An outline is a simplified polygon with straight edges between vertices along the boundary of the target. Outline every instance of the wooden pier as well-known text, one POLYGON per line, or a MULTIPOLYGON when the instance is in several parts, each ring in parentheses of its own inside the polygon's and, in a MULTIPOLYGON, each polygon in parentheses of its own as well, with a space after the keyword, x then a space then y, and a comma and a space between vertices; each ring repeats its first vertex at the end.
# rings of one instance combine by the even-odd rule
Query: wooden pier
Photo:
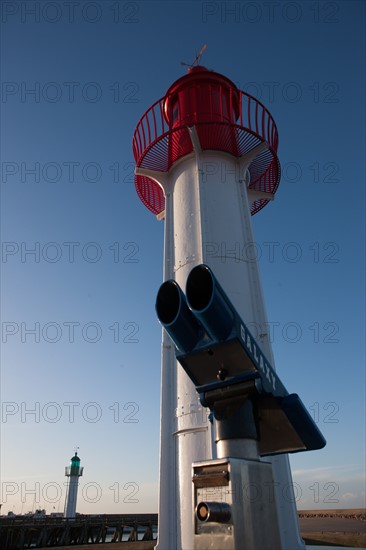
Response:
POLYGON ((128 547, 127 543, 134 543, 133 548, 138 549, 141 541, 154 541, 157 533, 158 514, 142 514, 140 515, 122 515, 78 516, 74 518, 58 518, 53 517, 35 518, 23 516, 10 518, 6 517, 0 518, 0 550, 21 550, 31 548, 51 548, 80 545, 122 543, 124 548, 128 547))
MULTIPOLYGON (((31 548, 46 548, 52 550, 63 546, 62 550, 90 550, 92 545, 97 544, 97 550, 105 550, 118 547, 122 550, 152 550, 156 544, 156 538, 158 522, 158 514, 142 514, 140 515, 120 515, 78 516, 74 519, 56 518, 52 517, 38 518, 24 516, 12 517, 0 517, 0 550, 21 550, 31 548), (115 543, 111 548, 110 543, 115 543)), ((329 544, 359 548, 366 548, 366 536, 365 529, 366 513, 364 508, 353 510, 327 510, 305 511, 299 512, 299 519, 302 536, 307 544, 323 545, 329 544)))

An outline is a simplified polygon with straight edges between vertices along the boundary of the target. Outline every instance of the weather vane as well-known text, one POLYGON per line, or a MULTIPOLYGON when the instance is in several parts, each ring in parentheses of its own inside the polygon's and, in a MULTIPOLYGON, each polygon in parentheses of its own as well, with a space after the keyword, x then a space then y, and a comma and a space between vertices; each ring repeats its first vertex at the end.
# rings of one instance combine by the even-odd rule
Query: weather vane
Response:
POLYGON ((201 49, 199 53, 196 52, 196 56, 192 64, 184 63, 186 62, 181 62, 181 65, 186 66, 187 66, 190 68, 194 67, 196 65, 198 66, 200 63, 200 59, 206 49, 206 43, 201 49))

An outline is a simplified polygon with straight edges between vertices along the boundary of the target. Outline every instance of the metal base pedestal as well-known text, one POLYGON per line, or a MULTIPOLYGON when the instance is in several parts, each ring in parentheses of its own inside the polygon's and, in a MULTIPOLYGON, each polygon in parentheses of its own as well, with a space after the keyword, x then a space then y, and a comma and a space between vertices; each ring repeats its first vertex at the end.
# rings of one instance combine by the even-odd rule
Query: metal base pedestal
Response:
POLYGON ((253 460, 229 458, 193 463, 194 503, 195 516, 194 521, 194 549, 199 550, 226 550, 230 549, 241 550, 273 550, 281 547, 278 526, 278 522, 274 500, 274 487, 271 463, 253 460))

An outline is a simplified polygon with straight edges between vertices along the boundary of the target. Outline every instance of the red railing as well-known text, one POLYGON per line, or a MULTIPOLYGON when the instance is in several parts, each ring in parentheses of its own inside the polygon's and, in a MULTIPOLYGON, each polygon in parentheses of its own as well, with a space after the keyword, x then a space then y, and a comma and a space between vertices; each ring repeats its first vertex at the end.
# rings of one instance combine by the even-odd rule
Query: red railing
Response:
MULTIPOLYGON (((268 143, 268 149, 260 154, 249 168, 251 179, 250 188, 272 194, 276 192, 280 177, 280 166, 277 158, 278 132, 274 119, 264 105, 255 98, 242 91, 209 85, 207 89, 208 96, 202 109, 197 112, 192 108, 182 114, 178 106, 176 94, 168 95, 154 103, 145 113, 137 124, 133 138, 133 153, 137 166, 164 172, 169 170, 176 160, 192 152, 193 147, 187 127, 196 126, 202 150, 217 150, 224 151, 238 157, 244 155, 262 142, 268 143)), ((137 192, 145 206, 155 214, 161 213, 165 206, 164 195, 159 185, 146 176, 135 176, 135 183, 137 192)), ((252 214, 256 213, 269 201, 264 198, 256 201, 251 207, 252 214)))
MULTIPOLYGON (((217 91, 209 87, 210 96, 208 99, 209 111, 197 121, 197 114, 192 115, 191 124, 223 124, 249 132, 263 141, 267 142, 276 153, 278 145, 278 131, 274 120, 271 114, 261 102, 243 91, 239 91, 239 117, 235 120, 228 120, 223 108, 223 93, 228 94, 220 88, 220 111, 214 111, 213 93, 217 91)), ((133 152, 137 165, 140 165, 143 157, 157 142, 163 139, 171 133, 189 125, 186 120, 181 120, 181 113, 178 111, 178 121, 168 121, 164 113, 164 107, 171 96, 165 96, 156 102, 147 110, 138 123, 135 130, 133 140, 133 152)), ((233 114, 233 94, 237 94, 235 90, 230 89, 229 108, 233 114)))

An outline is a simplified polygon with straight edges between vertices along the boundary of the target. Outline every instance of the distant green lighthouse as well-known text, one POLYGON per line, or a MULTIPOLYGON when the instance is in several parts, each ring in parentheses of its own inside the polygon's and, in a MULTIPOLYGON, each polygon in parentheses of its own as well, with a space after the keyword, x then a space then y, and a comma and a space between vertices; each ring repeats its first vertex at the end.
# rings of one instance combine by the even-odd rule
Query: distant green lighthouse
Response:
POLYGON ((80 459, 77 455, 77 451, 70 461, 70 466, 65 467, 65 476, 69 478, 66 495, 64 517, 75 517, 76 512, 77 494, 78 488, 79 478, 83 473, 83 467, 80 466, 80 459))

